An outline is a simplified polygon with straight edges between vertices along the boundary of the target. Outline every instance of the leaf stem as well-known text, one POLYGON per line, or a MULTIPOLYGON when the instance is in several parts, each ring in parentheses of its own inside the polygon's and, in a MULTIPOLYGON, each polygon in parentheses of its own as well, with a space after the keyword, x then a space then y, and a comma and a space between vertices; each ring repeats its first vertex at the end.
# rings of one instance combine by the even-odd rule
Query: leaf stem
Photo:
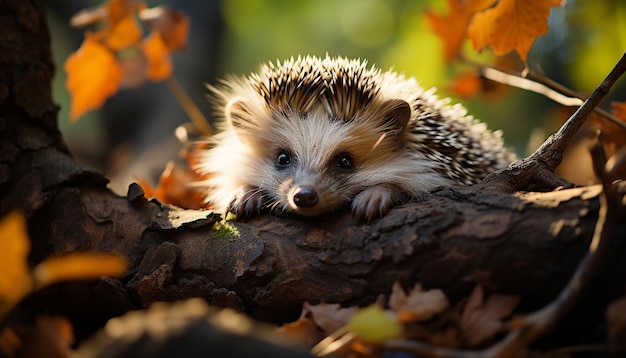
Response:
POLYGON ((197 129, 201 133, 208 136, 213 134, 213 130, 206 118, 184 89, 175 78, 172 76, 165 81, 170 89, 183 109, 197 129))

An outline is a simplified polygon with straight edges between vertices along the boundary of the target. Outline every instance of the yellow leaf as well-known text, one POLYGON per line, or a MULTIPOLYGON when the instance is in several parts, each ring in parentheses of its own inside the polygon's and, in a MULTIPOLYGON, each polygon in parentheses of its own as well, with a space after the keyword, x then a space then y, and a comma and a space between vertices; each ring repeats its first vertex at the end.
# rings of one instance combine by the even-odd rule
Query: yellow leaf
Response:
POLYGON ((159 32, 153 31, 143 42, 141 46, 144 54, 148 60, 147 77, 153 81, 161 81, 171 76, 172 72, 172 65, 170 57, 170 52, 159 32))
POLYGON ((33 274, 38 287, 65 280, 90 279, 96 279, 103 276, 114 277, 120 277, 124 275, 128 267, 128 263, 123 257, 107 254, 81 253, 70 253, 65 255, 48 258, 35 267, 33 274))
POLYGON ((88 34, 80 48, 76 52, 69 56, 65 63, 65 70, 67 74, 66 86, 72 97, 72 101, 70 113, 70 119, 74 121, 87 111, 100 108, 106 99, 116 93, 118 89, 123 76, 123 71, 114 54, 106 47, 98 42, 95 37, 88 34))
POLYGON ((29 293, 33 287, 33 282, 27 262, 27 257, 30 250, 30 241, 27 232, 26 220, 21 213, 14 211, 3 218, 0 223, 0 318, 16 303, 29 293))
POLYGON ((394 317, 390 315, 378 305, 371 305, 356 312, 347 327, 351 331, 364 340, 373 343, 381 343, 389 339, 398 337, 402 332, 402 326, 394 317))
POLYGON ((496 6, 475 15, 468 28, 468 37, 472 40, 475 49, 480 50, 490 45, 497 56, 503 55, 513 50, 517 52, 522 59, 526 61, 528 53, 536 38, 547 33, 548 27, 547 20, 549 16, 551 7, 563 6, 565 0, 499 0, 496 6))

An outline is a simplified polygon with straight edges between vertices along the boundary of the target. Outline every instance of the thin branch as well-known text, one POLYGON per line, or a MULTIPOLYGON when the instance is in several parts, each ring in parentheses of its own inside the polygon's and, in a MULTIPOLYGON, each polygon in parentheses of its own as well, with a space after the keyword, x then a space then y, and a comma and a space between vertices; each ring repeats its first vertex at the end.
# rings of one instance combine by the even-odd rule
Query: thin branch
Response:
POLYGON ((214 132, 211 126, 200 110, 182 87, 174 77, 171 77, 166 80, 169 89, 172 92, 183 109, 197 129, 201 133, 205 135, 210 135, 214 132))
MULTIPOLYGON (((527 90, 541 94, 558 103, 565 106, 580 106, 588 97, 565 86, 547 77, 531 71, 525 71, 520 74, 519 72, 495 66, 487 66, 468 59, 463 58, 463 61, 478 69, 483 77, 499 83, 527 90)), ((626 123, 611 113, 601 108, 597 107, 593 110, 602 118, 626 130, 626 123)))
POLYGON ((549 169, 554 170, 562 161, 564 151, 572 140, 588 116, 606 95, 617 80, 626 70, 626 53, 624 53, 616 65, 610 72, 603 82, 599 85, 581 107, 571 116, 567 120, 556 133, 551 136, 532 154, 530 158, 538 159, 545 163, 549 169))
POLYGON ((481 75, 486 78, 500 83, 534 92, 541 94, 550 99, 564 106, 581 106, 584 102, 579 98, 566 96, 540 83, 519 76, 506 73, 494 68, 485 67, 480 69, 481 75))

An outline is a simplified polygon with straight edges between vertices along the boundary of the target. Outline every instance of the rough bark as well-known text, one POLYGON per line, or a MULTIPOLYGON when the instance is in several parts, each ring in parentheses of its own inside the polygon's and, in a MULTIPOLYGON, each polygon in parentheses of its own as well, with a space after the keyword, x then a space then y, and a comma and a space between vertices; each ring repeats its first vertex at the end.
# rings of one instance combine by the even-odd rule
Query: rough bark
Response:
MULTIPOLYGON (((371 225, 357 225, 347 212, 313 220, 265 216, 243 223, 233 223, 240 235, 230 235, 228 230, 213 230, 215 218, 208 212, 175 209, 145 199, 138 186, 130 186, 128 197, 120 197, 107 190, 105 178, 77 164, 66 150, 56 126, 56 108, 50 96, 50 81, 54 72, 42 6, 37 1, 10 1, 0 3, 0 141, 0 216, 18 207, 26 214, 33 246, 30 259, 34 264, 49 256, 72 251, 101 251, 118 253, 130 259, 133 268, 123 280, 104 279, 96 283, 62 284, 44 290, 28 303, 64 312, 86 326, 98 327, 105 320, 132 308, 145 307, 156 301, 168 301, 201 296, 212 304, 236 308, 263 320, 284 321, 296 318, 304 301, 339 302, 348 305, 372 303, 380 294, 388 294, 395 280, 407 286, 420 282, 428 288, 442 288, 452 300, 462 299, 478 282, 490 290, 521 295, 523 309, 533 309, 553 299, 572 274, 590 242, 598 212, 600 187, 579 188, 545 193, 506 194, 491 177, 489 186, 447 188, 434 192, 427 200, 395 209, 371 225)), ((584 311, 598 319, 608 301, 621 294, 626 267, 624 243, 617 243, 594 287, 590 287, 584 311)), ((512 180, 529 180, 528 169, 517 165, 506 174, 512 180)), ((626 224, 623 220, 615 230, 615 237, 624 237, 626 224)), ((626 187, 617 187, 623 195, 626 187)))

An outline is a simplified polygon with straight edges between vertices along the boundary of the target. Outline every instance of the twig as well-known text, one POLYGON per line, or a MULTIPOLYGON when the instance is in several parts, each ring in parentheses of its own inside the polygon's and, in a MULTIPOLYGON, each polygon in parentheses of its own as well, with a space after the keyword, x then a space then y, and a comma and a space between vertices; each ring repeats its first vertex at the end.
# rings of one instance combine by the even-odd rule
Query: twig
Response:
POLYGON ((211 135, 213 132, 212 128, 202 113, 183 88, 174 77, 169 77, 166 81, 169 89, 174 95, 187 115, 198 130, 201 133, 205 135, 211 135))
POLYGON ((573 114, 568 119, 555 134, 551 135, 529 158, 542 161, 550 170, 554 170, 562 161, 564 151, 572 140, 577 132, 583 124, 586 118, 606 95, 617 80, 626 70, 626 53, 624 53, 616 65, 610 72, 603 82, 599 85, 581 107, 573 114))
MULTIPOLYGON (((478 69, 483 77, 499 83, 523 89, 541 94, 558 103, 565 106, 580 106, 588 97, 544 76, 531 71, 525 71, 520 74, 519 72, 494 66, 488 66, 463 58, 463 61, 478 69)), ((621 120, 611 113, 596 106, 593 110, 602 118, 626 130, 626 122, 621 120)))
POLYGON ((485 67, 480 69, 481 75, 486 78, 500 83, 527 90, 541 94, 564 106, 579 106, 583 104, 583 100, 579 98, 566 96, 550 88, 545 85, 526 78, 504 72, 494 68, 485 67))

